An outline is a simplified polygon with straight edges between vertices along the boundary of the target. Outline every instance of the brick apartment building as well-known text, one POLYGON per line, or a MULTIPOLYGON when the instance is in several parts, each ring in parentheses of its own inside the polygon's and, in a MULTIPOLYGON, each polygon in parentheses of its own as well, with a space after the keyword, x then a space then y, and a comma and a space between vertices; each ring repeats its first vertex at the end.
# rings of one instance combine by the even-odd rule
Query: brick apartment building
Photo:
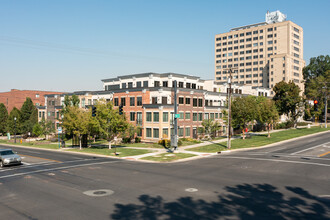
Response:
POLYGON ((31 98, 31 99, 36 106, 43 106, 45 102, 45 95, 52 94, 62 94, 62 92, 43 91, 31 90, 24 90, 12 89, 11 91, 7 92, 1 92, 0 95, 0 103, 4 103, 6 107, 8 112, 9 112, 15 107, 19 109, 21 108, 27 97, 31 98))
MULTIPOLYGON (((77 95, 80 101, 80 107, 85 108, 99 100, 103 99, 113 103, 116 109, 123 104, 123 109, 127 119, 130 123, 141 128, 139 135, 143 141, 154 142, 164 138, 169 138, 173 132, 174 108, 174 96, 173 81, 177 81, 178 112, 181 116, 178 120, 178 133, 179 137, 188 137, 197 138, 204 119, 211 119, 219 122, 221 130, 217 135, 220 135, 226 131, 223 121, 223 116, 222 111, 226 109, 227 97, 227 83, 218 83, 213 80, 203 80, 199 77, 173 73, 143 73, 141 74, 135 74, 102 80, 104 90, 100 91, 83 91, 58 95, 46 95, 45 106, 46 104, 46 117, 54 122, 56 129, 59 125, 59 112, 62 107, 65 95, 77 95)), ((232 87, 233 96, 251 95, 260 96, 269 96, 271 90, 259 87, 254 89, 250 86, 237 84, 233 84, 232 87)), ((45 109, 40 109, 39 116, 42 115, 45 109)))

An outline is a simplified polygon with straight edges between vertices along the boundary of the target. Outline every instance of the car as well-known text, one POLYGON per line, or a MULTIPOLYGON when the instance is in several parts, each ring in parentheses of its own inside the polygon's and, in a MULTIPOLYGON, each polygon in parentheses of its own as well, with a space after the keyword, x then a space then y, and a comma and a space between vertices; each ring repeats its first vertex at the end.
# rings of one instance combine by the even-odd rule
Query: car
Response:
POLYGON ((11 149, 0 149, 0 166, 2 167, 7 165, 20 164, 22 163, 22 161, 21 157, 11 149))

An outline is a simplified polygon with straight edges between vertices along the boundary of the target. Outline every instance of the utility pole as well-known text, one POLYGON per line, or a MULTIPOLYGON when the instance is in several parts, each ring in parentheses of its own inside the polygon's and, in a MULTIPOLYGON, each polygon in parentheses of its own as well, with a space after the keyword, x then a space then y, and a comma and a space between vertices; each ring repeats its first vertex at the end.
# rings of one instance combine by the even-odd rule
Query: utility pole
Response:
MULTIPOLYGON (((230 149, 231 147, 231 134, 232 136, 231 131, 231 96, 232 88, 231 90, 232 73, 234 68, 229 68, 228 71, 229 69, 228 85, 229 83, 228 94, 228 124, 227 139, 228 137, 227 144, 227 148, 230 149)), ((235 69, 237 69, 236 67, 235 69)))
POLYGON ((326 86, 322 88, 325 88, 325 128, 327 128, 327 97, 328 95, 327 86, 326 86))
POLYGON ((172 137, 172 143, 173 141, 172 145, 174 148, 174 150, 177 150, 178 144, 178 129, 177 110, 178 112, 177 105, 177 81, 175 80, 173 81, 174 91, 174 135, 172 135, 173 139, 172 137))

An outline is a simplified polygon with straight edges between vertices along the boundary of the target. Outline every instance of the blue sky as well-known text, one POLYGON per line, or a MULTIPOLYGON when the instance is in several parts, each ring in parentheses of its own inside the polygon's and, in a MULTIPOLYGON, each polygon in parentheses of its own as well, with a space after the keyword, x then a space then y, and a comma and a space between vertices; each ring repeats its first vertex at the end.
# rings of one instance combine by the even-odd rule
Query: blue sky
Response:
POLYGON ((226 32, 231 28, 265 21, 266 10, 273 11, 278 10, 287 15, 288 19, 296 23, 304 28, 304 58, 308 64, 310 58, 323 54, 329 54, 330 15, 328 11, 330 7, 330 1, 280 1, 216 1, 154 0, 148 1, 138 0, 134 1, 62 0, 53 1, 35 0, 0 0, 0 93, 14 88, 22 89, 57 91, 102 90, 102 84, 101 79, 136 73, 153 72, 172 72, 199 76, 204 79, 214 79, 214 38, 215 34, 226 32))

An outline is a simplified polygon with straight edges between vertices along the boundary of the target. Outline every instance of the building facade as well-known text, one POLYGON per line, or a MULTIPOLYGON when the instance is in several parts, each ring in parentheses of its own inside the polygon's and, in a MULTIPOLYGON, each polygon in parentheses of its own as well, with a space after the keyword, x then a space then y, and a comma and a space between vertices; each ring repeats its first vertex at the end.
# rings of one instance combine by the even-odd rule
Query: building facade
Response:
POLYGON ((31 90, 21 90, 13 89, 9 92, 4 92, 0 93, 0 103, 4 103, 9 113, 15 107, 19 109, 21 108, 27 97, 31 98, 32 102, 37 106, 43 106, 45 102, 45 95, 50 94, 62 94, 62 92, 41 91, 31 90))
MULTIPOLYGON (((303 92, 304 88, 302 70, 305 65, 303 58, 303 28, 291 21, 286 21, 286 16, 277 10, 276 12, 266 13, 266 22, 260 23, 234 28, 228 32, 216 35, 215 38, 215 81, 222 83, 227 82, 229 75, 228 68, 237 68, 232 75, 234 83, 250 85, 254 88, 261 87, 272 89, 278 82, 283 81, 287 82, 292 81, 299 86, 303 92)), ((275 94, 271 91, 271 96, 275 94)))

